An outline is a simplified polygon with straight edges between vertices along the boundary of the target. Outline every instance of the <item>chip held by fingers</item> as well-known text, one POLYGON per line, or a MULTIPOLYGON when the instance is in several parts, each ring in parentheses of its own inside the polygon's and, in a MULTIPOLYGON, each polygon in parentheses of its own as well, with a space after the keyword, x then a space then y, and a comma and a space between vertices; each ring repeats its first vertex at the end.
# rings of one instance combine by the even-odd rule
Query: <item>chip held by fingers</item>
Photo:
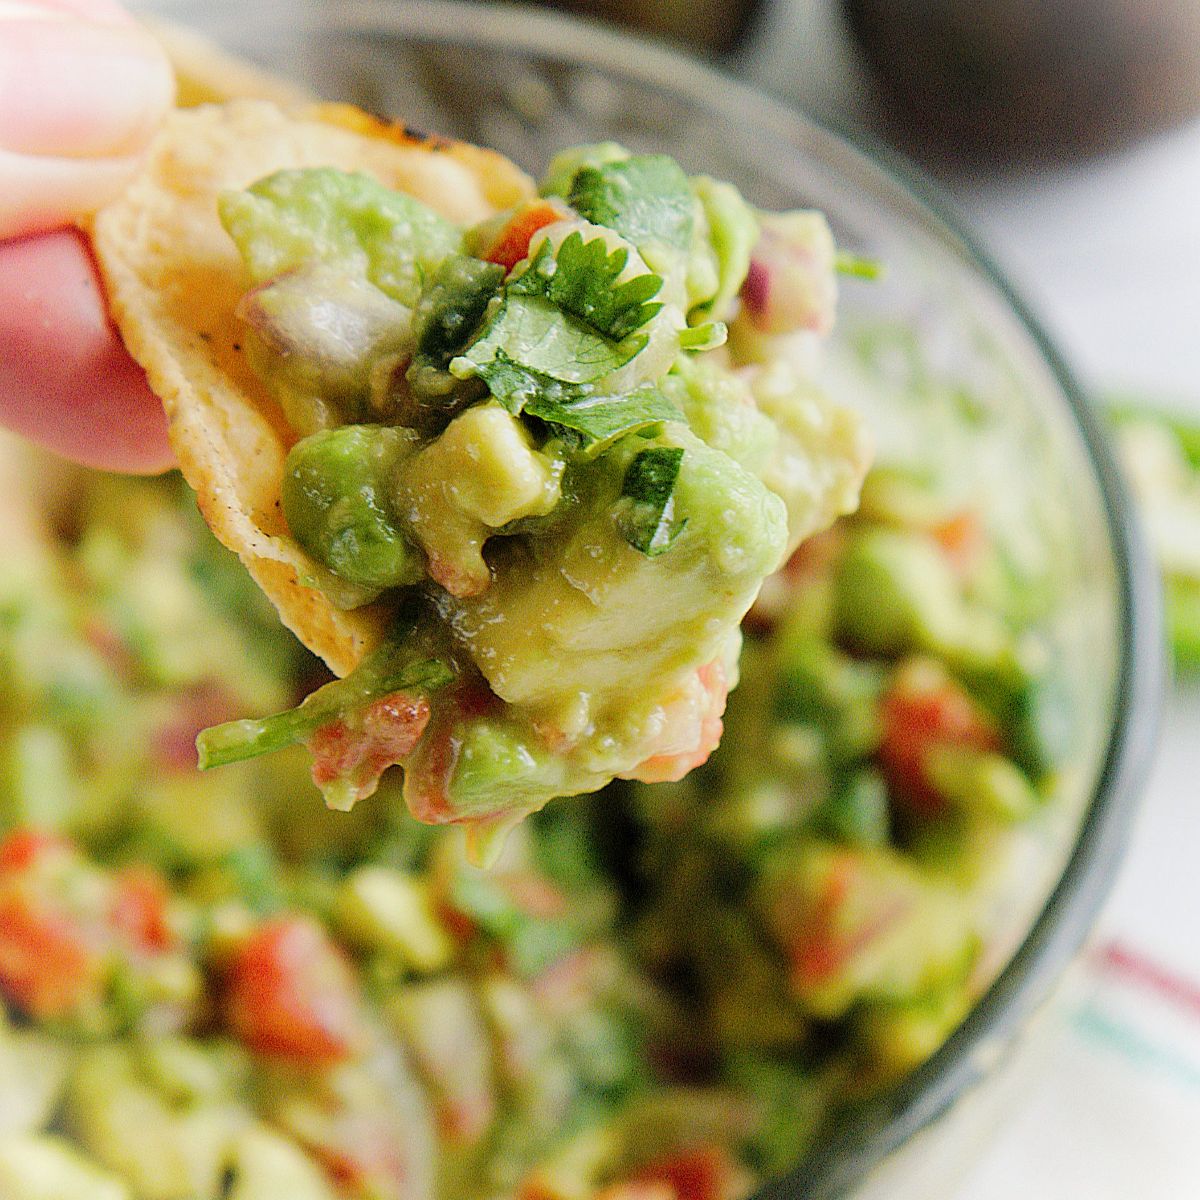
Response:
POLYGON ((209 729, 199 739, 201 765, 214 766, 304 741, 328 802, 346 808, 373 791, 383 770, 401 765, 408 808, 423 822, 467 824, 481 861, 512 824, 555 797, 593 791, 617 777, 656 781, 682 778, 717 746, 727 691, 736 684, 741 620, 764 581, 800 541, 854 508, 870 452, 858 417, 824 397, 813 375, 836 305, 836 251, 819 213, 759 214, 730 185, 687 173, 672 159, 603 143, 563 151, 538 185, 496 152, 416 135, 339 104, 286 109, 255 100, 173 113, 136 182, 94 219, 90 232, 120 331, 167 409, 174 450, 211 528, 241 559, 291 629, 340 676, 286 713, 209 729))

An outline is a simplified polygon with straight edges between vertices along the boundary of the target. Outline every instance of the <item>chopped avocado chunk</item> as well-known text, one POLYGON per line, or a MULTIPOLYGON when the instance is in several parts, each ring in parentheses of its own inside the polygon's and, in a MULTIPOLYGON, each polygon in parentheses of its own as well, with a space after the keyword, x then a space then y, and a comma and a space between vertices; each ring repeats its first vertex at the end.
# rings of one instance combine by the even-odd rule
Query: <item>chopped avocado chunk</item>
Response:
POLYGON ((407 967, 420 972, 433 972, 446 968, 452 959, 453 945, 446 930, 439 921, 428 888, 408 873, 382 866, 363 866, 344 880, 335 899, 335 913, 340 928, 355 944, 397 955, 407 967))
POLYGON ((695 238, 700 245, 694 246, 689 268, 688 286, 689 312, 698 307, 704 312, 724 318, 732 300, 737 296, 749 270, 752 252, 759 237, 759 223, 754 211, 733 185, 705 176, 697 176, 690 181, 704 220, 697 223, 695 238))
POLYGON ((393 507, 395 490, 393 480, 405 459, 414 455, 416 436, 409 430, 386 427, 350 425, 314 434, 298 442, 288 454, 281 494, 284 512, 293 536, 312 556, 348 582, 380 589, 415 583, 425 576, 419 552, 407 540, 393 507))
POLYGON ((425 276, 462 245, 461 230, 406 193, 387 188, 368 176, 324 168, 280 171, 239 192, 225 192, 219 205, 222 222, 237 244, 253 283, 264 283, 298 267, 322 261, 364 279, 410 310, 418 301, 425 276))
POLYGON ((141 1073, 136 1045, 111 1044, 90 1049, 83 1057, 71 1086, 68 1108, 69 1125, 86 1149, 99 1161, 128 1181, 139 1200, 218 1200, 224 1167, 238 1131, 246 1122, 246 1111, 227 1097, 217 1102, 179 1107, 162 1094, 141 1073))
POLYGON ((548 515, 560 499, 561 461, 536 449, 529 433, 516 418, 495 403, 473 407, 455 418, 440 436, 423 448, 395 483, 393 501, 406 520, 412 535, 428 555, 430 575, 453 595, 470 595, 486 589, 491 575, 483 556, 484 543, 501 527, 525 517, 548 515))

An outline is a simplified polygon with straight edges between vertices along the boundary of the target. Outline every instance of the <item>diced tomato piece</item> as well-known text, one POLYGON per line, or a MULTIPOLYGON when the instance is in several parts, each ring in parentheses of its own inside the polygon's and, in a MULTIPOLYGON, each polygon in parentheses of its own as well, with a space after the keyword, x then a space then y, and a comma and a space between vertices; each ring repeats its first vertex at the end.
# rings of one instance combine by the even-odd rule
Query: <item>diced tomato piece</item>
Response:
MULTIPOLYGON (((679 1194, 670 1184, 660 1181, 639 1181, 618 1183, 605 1188, 596 1196, 596 1200, 680 1200, 679 1194)), ((562 1200, 556 1194, 550 1200, 562 1200)))
POLYGON ((928 777, 926 762, 929 751, 938 746, 952 746, 987 751, 999 750, 1000 742, 994 725, 976 703, 957 683, 947 678, 927 681, 919 679, 915 670, 902 670, 882 701, 880 762, 895 796, 918 815, 933 816, 944 811, 944 802, 928 777))
POLYGON ((450 792, 462 742, 462 725, 471 718, 487 716, 501 707, 500 699, 484 684, 473 680, 466 680, 439 693, 438 707, 411 760, 405 763, 405 799, 412 816, 419 821, 430 824, 451 823, 462 818, 453 808, 450 792))
POLYGON ((969 576, 979 564, 987 544, 986 534, 978 514, 971 509, 965 509, 936 525, 930 531, 932 536, 956 572, 961 576, 969 576))
POLYGON ((705 706, 696 728, 695 744, 687 750, 650 756, 625 777, 648 783, 674 782, 682 779, 693 769, 706 761, 719 744, 723 731, 723 715, 728 696, 728 683, 723 664, 719 659, 698 669, 697 678, 705 699, 705 706))
POLYGON ((60 835, 36 829, 21 829, 11 832, 0 845, 0 994, 33 1018, 50 1019, 69 1016, 88 1001, 98 997, 105 965, 100 939, 82 921, 58 904, 43 885, 36 868, 54 857, 74 855, 73 843, 60 835))
POLYGON ((111 923, 115 929, 126 937, 135 949, 148 953, 156 953, 168 950, 174 945, 175 936, 168 920, 169 890, 165 881, 157 872, 147 867, 133 867, 122 871, 115 879, 115 893, 111 914, 111 923))
POLYGON ((339 719, 319 728, 307 744, 313 757, 312 778, 319 787, 340 779, 346 779, 353 785, 354 799, 362 799, 374 792, 381 776, 387 768, 404 760, 413 750, 424 732, 430 716, 429 702, 423 697, 398 691, 376 701, 352 724, 339 719))
POLYGON ((530 242, 533 236, 539 229, 564 219, 565 214, 560 207, 547 200, 535 200, 520 208, 502 229, 483 256, 486 260, 500 265, 510 272, 516 264, 528 256, 530 242))
POLYGON ((49 853, 71 851, 74 847, 69 840, 61 835, 48 831, 30 828, 22 828, 11 831, 0 844, 0 872, 17 872, 26 870, 49 853))
POLYGON ((51 904, 12 884, 0 894, 0 994, 28 1015, 40 1020, 67 1017, 100 992, 105 960, 78 923, 51 904))
POLYGON ((633 1182, 646 1184, 653 1183, 668 1185, 675 1200, 729 1200, 737 1173, 728 1153, 722 1146, 704 1145, 663 1156, 639 1169, 633 1176, 633 1182))
POLYGON ((908 893, 878 888, 864 872, 863 860, 856 851, 844 850, 832 857, 819 889, 810 906, 799 911, 796 929, 787 946, 793 985, 802 995, 837 979, 860 954, 895 927, 912 909, 912 897, 908 893))
POLYGON ((286 1059, 302 1065, 329 1065, 349 1058, 361 1044, 364 1031, 360 992, 350 966, 320 925, 304 916, 282 916, 260 926, 239 949, 228 971, 225 1013, 231 1029, 247 1046, 259 1053, 286 1059))

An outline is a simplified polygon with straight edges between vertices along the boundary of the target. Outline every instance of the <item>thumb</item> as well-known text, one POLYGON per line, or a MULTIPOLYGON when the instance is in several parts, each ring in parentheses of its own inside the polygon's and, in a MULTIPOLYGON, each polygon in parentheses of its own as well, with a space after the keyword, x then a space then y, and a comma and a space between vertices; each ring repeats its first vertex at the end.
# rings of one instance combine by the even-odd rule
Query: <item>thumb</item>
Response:
POLYGON ((0 0, 0 237, 11 237, 60 227, 103 204, 123 186, 137 166, 140 155, 172 101, 174 85, 169 65, 159 44, 109 0, 0 0))

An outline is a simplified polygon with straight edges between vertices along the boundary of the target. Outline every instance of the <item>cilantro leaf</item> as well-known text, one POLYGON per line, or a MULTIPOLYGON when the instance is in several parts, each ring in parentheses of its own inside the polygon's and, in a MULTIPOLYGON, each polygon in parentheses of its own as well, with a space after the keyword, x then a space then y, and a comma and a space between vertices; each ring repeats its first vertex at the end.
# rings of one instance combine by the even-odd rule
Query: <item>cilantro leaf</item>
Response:
MULTIPOLYGON (((507 289, 501 304, 487 321, 481 336, 463 355, 451 360, 450 371, 460 379, 479 375, 489 382, 507 377, 488 366, 501 355, 507 360, 548 378, 575 385, 592 383, 623 366, 645 347, 648 338, 643 334, 634 334, 617 342, 560 310, 555 304, 541 296, 508 294, 507 289)), ((520 411, 503 392, 492 391, 512 412, 520 411)))
MULTIPOLYGON (((449 370, 458 378, 482 377, 495 397, 516 415, 535 394, 534 382, 556 381, 561 385, 590 385, 623 366, 644 349, 650 335, 638 332, 662 307, 648 301, 662 287, 661 277, 648 273, 618 284, 629 255, 623 248, 610 253, 602 238, 586 241, 576 231, 555 250, 544 242, 526 272, 507 284, 477 339, 464 354, 452 359, 449 370)), ((560 389, 551 388, 552 399, 560 389)))
POLYGON ((666 421, 682 419, 679 409, 657 388, 648 384, 624 395, 598 394, 590 386, 562 382, 514 361, 502 350, 498 350, 496 357, 477 369, 492 393, 511 412, 537 418, 554 427, 556 431, 579 444, 589 458, 599 455, 622 436, 666 421))
POLYGON ((493 357, 477 363, 471 357, 456 359, 451 364, 451 370, 460 373, 466 370, 484 380, 491 394, 513 415, 520 415, 530 403, 542 397, 549 403, 569 404, 582 399, 591 394, 588 385, 558 379, 512 358, 503 347, 496 346, 493 357))
POLYGON ((659 303, 649 303, 662 287, 662 277, 646 272, 623 283, 617 282, 628 264, 628 251, 621 247, 610 252, 601 236, 584 241, 583 234, 577 231, 566 237, 556 251, 544 240, 527 270, 508 285, 508 293, 542 296, 608 338, 619 341, 648 323, 663 306, 659 303))
POLYGON ((634 155, 624 160, 583 167, 575 176, 567 202, 587 220, 613 229, 638 247, 652 241, 683 251, 691 246, 695 216, 695 201, 687 176, 673 159, 665 155, 634 155))
POLYGON ((686 519, 675 526, 673 496, 684 453, 681 447, 656 447, 638 453, 627 468, 617 515, 617 524, 622 535, 629 544, 648 557, 656 557, 670 549, 686 525, 686 519))
POLYGON ((595 457, 625 435, 668 421, 681 419, 681 413, 665 395, 652 385, 646 385, 624 395, 583 395, 575 398, 552 397, 550 393, 544 393, 526 405, 525 412, 549 423, 582 443, 587 458, 595 457))

